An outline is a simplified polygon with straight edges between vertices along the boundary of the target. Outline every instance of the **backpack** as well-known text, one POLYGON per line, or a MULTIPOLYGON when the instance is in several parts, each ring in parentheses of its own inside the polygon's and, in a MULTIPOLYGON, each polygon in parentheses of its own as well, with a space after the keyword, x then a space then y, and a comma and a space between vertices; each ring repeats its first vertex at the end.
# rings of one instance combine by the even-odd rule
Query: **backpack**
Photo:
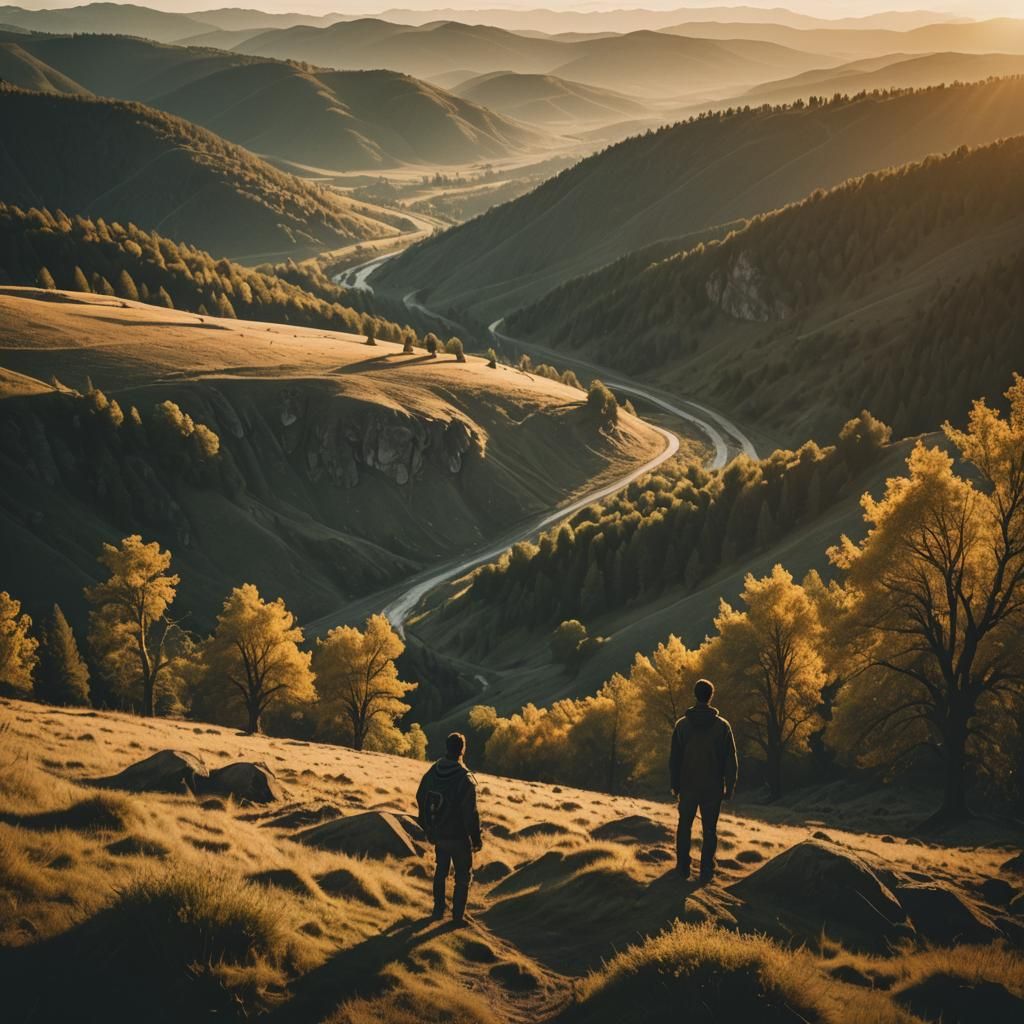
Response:
POLYGON ((423 794, 422 819, 421 824, 430 839, 442 833, 456 831, 460 809, 459 797, 464 778, 460 772, 448 778, 439 778, 435 772, 429 780, 423 794))

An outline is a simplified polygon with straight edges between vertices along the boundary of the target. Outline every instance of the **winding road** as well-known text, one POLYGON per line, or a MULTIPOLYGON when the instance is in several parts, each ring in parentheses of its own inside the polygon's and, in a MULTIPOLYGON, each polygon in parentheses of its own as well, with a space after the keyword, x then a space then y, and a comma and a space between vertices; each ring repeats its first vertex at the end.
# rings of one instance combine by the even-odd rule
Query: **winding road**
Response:
MULTIPOLYGON (((652 471, 677 453, 680 445, 678 436, 665 428, 647 423, 665 439, 665 449, 654 458, 622 477, 518 528, 514 536, 504 538, 483 550, 430 569, 410 581, 406 590, 381 610, 403 638, 405 623, 422 598, 433 589, 465 574, 474 568, 498 557, 516 542, 533 538, 548 527, 567 518, 588 505, 616 493, 641 476, 652 471)), ((735 454, 742 452, 753 458, 758 458, 755 447, 737 426, 720 414, 696 403, 679 400, 623 379, 603 368, 575 358, 570 359, 540 346, 522 342, 500 331, 503 317, 490 325, 489 332, 495 340, 539 353, 597 374, 611 389, 634 396, 694 426, 708 437, 714 453, 709 463, 711 469, 723 468, 735 454)), ((335 278, 337 282, 351 288, 373 292, 368 279, 381 264, 395 252, 349 269, 335 278)), ((458 330, 457 323, 428 309, 411 294, 403 297, 406 306, 458 330)))

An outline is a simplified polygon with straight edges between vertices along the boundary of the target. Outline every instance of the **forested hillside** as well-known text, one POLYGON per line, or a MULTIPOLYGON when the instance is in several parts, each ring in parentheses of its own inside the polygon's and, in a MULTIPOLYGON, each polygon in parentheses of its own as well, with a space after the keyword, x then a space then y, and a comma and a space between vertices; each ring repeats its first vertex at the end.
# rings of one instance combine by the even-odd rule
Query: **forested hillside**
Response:
MULTIPOLYGON (((845 425, 835 445, 823 448, 811 441, 796 451, 779 450, 760 462, 741 456, 720 471, 709 473, 693 463, 669 465, 631 484, 624 492, 589 508, 542 536, 537 544, 519 543, 500 559, 477 570, 470 584, 440 611, 442 622, 461 623, 459 653, 479 660, 511 632, 521 627, 544 639, 564 620, 589 621, 637 602, 653 602, 666 588, 694 589, 724 565, 751 558, 800 525, 813 520, 842 497, 849 497, 849 484, 873 464, 890 436, 889 428, 866 412, 845 425)), ((567 659, 575 670, 579 652, 567 659)))
POLYGON ((804 104, 781 108, 767 107, 706 116, 628 140, 583 161, 523 197, 415 247, 382 268, 377 279, 398 290, 423 289, 432 308, 467 310, 486 322, 540 296, 559 283, 602 266, 627 253, 657 241, 716 230, 723 234, 738 220, 799 200, 817 188, 837 185, 850 177, 969 145, 983 144, 1024 131, 1024 79, 1012 79, 804 104))
POLYGON ((0 117, 5 129, 0 141, 0 175, 3 181, 3 201, 27 207, 39 206, 135 224, 186 239, 217 254, 239 257, 319 251, 361 240, 395 234, 407 223, 400 215, 367 210, 359 204, 277 170, 245 150, 183 120, 137 104, 28 92, 0 85, 0 117))
POLYGON ((1024 136, 860 178, 754 221, 722 242, 697 247, 637 271, 635 260, 570 284, 510 319, 510 330, 580 347, 602 362, 640 374, 654 372, 684 390, 704 393, 757 421, 769 423, 792 436, 825 438, 858 409, 869 407, 903 435, 933 429, 946 418, 961 421, 974 397, 998 399, 1011 373, 1024 369, 1021 346, 1024 312, 1019 286, 1024 263, 1021 229, 1024 224, 1024 136))
POLYGON ((283 266, 278 274, 253 270, 137 227, 35 208, 25 211, 16 206, 0 203, 0 285, 29 285, 108 295, 196 313, 365 333, 372 326, 375 336, 396 341, 403 335, 400 326, 365 313, 366 294, 339 288, 311 272, 283 266))

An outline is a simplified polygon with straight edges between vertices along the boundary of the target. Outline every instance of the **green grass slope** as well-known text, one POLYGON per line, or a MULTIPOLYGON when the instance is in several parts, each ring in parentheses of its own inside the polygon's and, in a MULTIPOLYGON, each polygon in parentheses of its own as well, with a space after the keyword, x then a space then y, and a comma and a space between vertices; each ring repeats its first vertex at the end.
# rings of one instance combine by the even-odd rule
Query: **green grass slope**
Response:
POLYGON ((720 243, 698 247, 640 269, 637 261, 573 282, 511 318, 511 329, 581 347, 593 358, 705 396, 792 439, 829 437, 847 417, 866 406, 904 435, 932 428, 946 417, 960 420, 974 397, 1000 398, 1015 371, 1024 370, 1020 341, 1024 318, 1019 282, 1024 266, 1024 199, 1018 186, 1024 169, 1024 135, 858 179, 756 220, 720 243))
POLYGON ((631 251, 661 240, 711 230, 799 199, 816 188, 834 186, 852 176, 917 159, 965 144, 981 144, 1024 131, 1024 80, 1008 79, 975 85, 941 88, 788 109, 763 108, 730 115, 707 116, 620 143, 579 163, 518 200, 410 249, 379 272, 378 280, 397 290, 427 289, 432 307, 468 310, 486 322, 540 296, 559 283, 602 266, 631 251))
POLYGON ((402 218, 368 213, 360 205, 278 171, 251 154, 188 122, 136 104, 26 92, 5 87, 0 92, 0 117, 6 129, 0 139, 0 160, 5 200, 25 207, 41 206, 131 223, 190 241, 219 255, 250 257, 262 254, 309 253, 399 232, 402 218))

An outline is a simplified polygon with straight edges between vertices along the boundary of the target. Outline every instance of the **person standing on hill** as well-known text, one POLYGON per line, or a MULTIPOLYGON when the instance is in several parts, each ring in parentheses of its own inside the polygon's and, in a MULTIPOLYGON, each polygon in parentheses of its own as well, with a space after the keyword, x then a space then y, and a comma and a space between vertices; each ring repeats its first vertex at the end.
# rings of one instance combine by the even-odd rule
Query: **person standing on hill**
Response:
POLYGON ((698 810, 701 818, 702 836, 700 880, 707 883, 714 877, 717 842, 717 825, 723 799, 731 799, 736 785, 738 772, 735 740, 731 726, 711 704, 714 693, 713 683, 701 678, 694 686, 695 703, 675 725, 672 737, 669 764, 671 791, 678 801, 677 852, 676 871, 685 879, 691 876, 690 846, 693 821, 698 810))
POLYGON ((430 842, 435 846, 436 864, 433 886, 434 918, 441 919, 445 915, 447 878, 453 866, 455 877, 452 908, 453 922, 457 925, 465 924, 465 913, 472 873, 473 854, 480 851, 482 844, 481 828, 476 799, 476 779, 463 762, 467 742, 463 734, 454 732, 446 738, 446 755, 433 764, 424 776, 417 791, 418 819, 430 842))

